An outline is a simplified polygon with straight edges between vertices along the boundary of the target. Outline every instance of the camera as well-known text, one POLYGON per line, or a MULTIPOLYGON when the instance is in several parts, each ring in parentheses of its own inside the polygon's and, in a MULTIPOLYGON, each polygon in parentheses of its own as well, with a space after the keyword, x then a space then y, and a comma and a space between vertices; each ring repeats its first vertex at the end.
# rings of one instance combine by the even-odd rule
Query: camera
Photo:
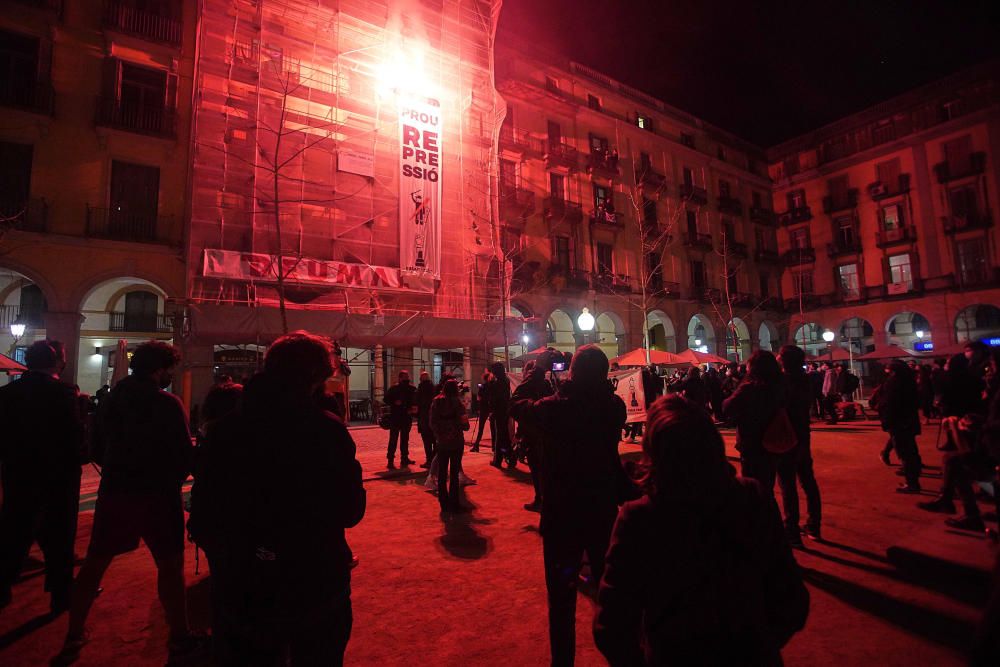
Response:
POLYGON ((536 362, 536 366, 546 371, 558 372, 568 370, 572 357, 572 353, 565 353, 550 347, 540 354, 536 362))

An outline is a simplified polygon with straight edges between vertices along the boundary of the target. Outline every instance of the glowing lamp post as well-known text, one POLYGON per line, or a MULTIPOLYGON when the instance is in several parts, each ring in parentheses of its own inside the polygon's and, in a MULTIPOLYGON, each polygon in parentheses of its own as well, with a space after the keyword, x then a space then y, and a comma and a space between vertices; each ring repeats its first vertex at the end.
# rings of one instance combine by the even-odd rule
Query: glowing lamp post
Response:
POLYGON ((10 325, 10 329, 11 333, 15 340, 15 344, 25 333, 26 329, 26 325, 19 321, 15 321, 10 325))
POLYGON ((587 338, 589 334, 593 329, 595 325, 595 319, 591 313, 590 313, 588 308, 584 307, 577 320, 577 324, 581 331, 584 332, 585 342, 587 342, 587 338))
POLYGON ((834 340, 835 336, 834 332, 830 330, 825 330, 822 334, 822 339, 827 343, 829 358, 832 365, 833 355, 832 341, 834 340))

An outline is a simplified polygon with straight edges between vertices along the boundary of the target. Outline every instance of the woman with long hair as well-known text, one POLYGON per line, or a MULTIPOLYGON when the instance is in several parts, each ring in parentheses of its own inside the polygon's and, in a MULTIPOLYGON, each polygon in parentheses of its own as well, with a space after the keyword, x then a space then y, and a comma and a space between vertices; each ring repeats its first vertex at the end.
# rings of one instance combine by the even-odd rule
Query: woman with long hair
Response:
POLYGON ((657 401, 650 410, 643 445, 643 459, 648 471, 643 482, 646 496, 623 504, 616 522, 600 587, 594 629, 595 642, 611 665, 721 665, 726 664, 781 665, 781 649, 805 624, 810 598, 789 547, 774 499, 752 480, 738 478, 727 459, 722 438, 706 410, 675 394, 657 401))

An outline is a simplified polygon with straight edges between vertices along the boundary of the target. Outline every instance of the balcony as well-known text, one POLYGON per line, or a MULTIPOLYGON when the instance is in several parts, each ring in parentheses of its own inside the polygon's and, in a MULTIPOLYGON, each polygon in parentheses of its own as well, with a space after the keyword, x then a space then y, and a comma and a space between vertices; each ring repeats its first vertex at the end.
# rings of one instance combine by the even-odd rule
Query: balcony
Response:
POLYGON ((720 212, 738 216, 742 215, 743 211, 743 207, 742 203, 739 199, 732 197, 719 195, 718 200, 718 208, 720 212))
POLYGON ((604 153, 596 152, 592 152, 588 155, 587 164, 587 172, 592 176, 602 177, 612 179, 620 175, 619 164, 619 157, 617 152, 604 153))
POLYGON ((900 195, 909 192, 910 188, 910 174, 900 174, 896 183, 877 181, 870 184, 867 188, 868 193, 873 200, 878 201, 886 198, 900 195))
POLYGON ((28 311, 22 311, 20 304, 9 304, 7 305, 0 305, 0 329, 9 334, 11 324, 18 322, 36 330, 45 328, 45 312, 36 310, 28 311))
POLYGON ((697 301, 707 304, 720 303, 722 296, 721 291, 717 288, 696 286, 692 286, 689 290, 689 299, 697 301))
POLYGON ((829 257, 839 257, 844 255, 857 254, 862 252, 861 240, 857 238, 850 240, 839 239, 832 243, 827 244, 827 252, 829 257))
POLYGON ((781 262, 781 258, 779 254, 776 250, 765 248, 758 248, 755 253, 754 257, 756 262, 761 263, 777 264, 781 262))
POLYGON ((625 274, 618 274, 606 272, 601 272, 592 274, 592 283, 595 290, 606 293, 627 293, 631 291, 631 280, 629 276, 625 274))
POLYGON ((729 295, 729 300, 732 306, 743 307, 749 308, 754 306, 756 301, 752 294, 740 292, 731 292, 729 295))
POLYGON ((992 227, 992 219, 990 215, 982 213, 975 213, 975 214, 964 216, 948 216, 942 217, 942 221, 943 229, 946 234, 954 234, 959 232, 986 229, 992 227))
POLYGON ((724 247, 728 255, 744 259, 748 257, 748 247, 746 243, 731 241, 724 244, 724 247))
POLYGON ((787 312, 796 312, 800 310, 805 311, 815 309, 821 305, 821 300, 819 295, 811 294, 804 294, 794 296, 785 300, 783 309, 787 312))
POLYGON ((985 168, 986 156, 985 152, 972 152, 965 160, 957 160, 953 163, 947 161, 936 164, 933 168, 936 176, 939 183, 946 183, 958 179, 981 174, 983 173, 985 168))
POLYGON ((38 79, 31 81, 18 81, 16 75, 0 80, 0 106, 46 115, 53 115, 53 91, 51 83, 48 79, 38 79))
POLYGON ((624 229, 625 225, 624 217, 622 214, 607 210, 603 207, 592 210, 589 216, 590 225, 599 225, 616 230, 624 229))
POLYGON ((548 197, 543 200, 543 216, 550 221, 557 221, 565 220, 571 223, 578 223, 582 221, 583 216, 581 204, 569 201, 556 197, 548 197))
POLYGON ((590 289, 590 277, 588 273, 575 269, 571 269, 565 266, 557 264, 550 264, 548 272, 549 282, 556 291, 585 291, 590 289))
POLYGON ((856 208, 858 200, 858 191, 855 187, 848 190, 845 195, 835 196, 830 195, 823 198, 823 205, 824 213, 829 214, 856 208))
POLYGON ((45 232, 47 219, 47 204, 44 199, 38 198, 29 199, 25 201, 18 197, 13 197, 7 196, 0 196, 0 218, 3 222, 1 226, 7 226, 15 230, 33 232, 45 232))
POLYGON ((990 268, 984 265, 980 270, 960 272, 956 275, 956 279, 962 287, 979 288, 1000 285, 1000 267, 996 267, 990 268))
POLYGON ((98 102, 96 122, 98 126, 108 127, 137 133, 165 137, 174 137, 175 133, 174 120, 174 110, 164 106, 148 107, 142 106, 124 105, 119 100, 112 98, 99 98, 98 102))
POLYGON ((802 247, 788 250, 782 256, 783 263, 787 266, 795 266, 805 264, 814 263, 816 259, 815 249, 811 247, 802 247))
POLYGON ((167 243, 164 232, 169 225, 171 220, 170 216, 157 216, 144 213, 129 213, 125 211, 88 207, 86 218, 86 232, 88 237, 125 241, 147 243, 167 243))
POLYGON ((163 16, 131 6, 132 3, 111 0, 106 3, 104 15, 104 25, 117 31, 139 37, 148 40, 179 46, 182 40, 182 22, 177 19, 163 16))
POLYGON ((680 297, 681 293, 681 287, 679 283, 675 282, 662 280, 662 274, 654 274, 649 277, 648 288, 650 295, 659 297, 675 299, 680 297))
POLYGON ((768 297, 762 299, 759 307, 764 310, 771 311, 780 311, 784 310, 784 305, 781 299, 777 297, 768 297))
POLYGON ((665 176, 655 170, 650 165, 637 165, 635 172, 637 180, 641 185, 656 189, 662 188, 666 184, 665 176))
POLYGON ((501 187, 499 201, 499 214, 501 219, 512 222, 522 221, 535 210, 535 193, 521 188, 509 188, 501 187))
POLYGON ((687 232, 684 236, 683 243, 685 247, 707 250, 712 250, 713 248, 711 234, 698 232, 687 232))
POLYGON ((774 213, 772 210, 762 207, 752 206, 749 211, 751 221, 760 224, 768 226, 775 226, 777 221, 774 213))
POLYGON ((522 154, 527 153, 532 153, 540 155, 544 153, 544 142, 540 139, 533 137, 526 131, 513 129, 503 124, 499 136, 499 143, 501 150, 522 154))
POLYGON ((570 171, 578 169, 578 161, 577 150, 573 147, 565 143, 548 140, 546 143, 546 150, 544 157, 546 168, 560 168, 570 171))
POLYGON ((905 226, 892 229, 879 229, 877 233, 877 240, 876 245, 880 248, 890 247, 890 246, 913 243, 916 239, 916 229, 912 226, 905 226))
POLYGON ((778 215, 778 221, 783 226, 800 223, 807 222, 812 219, 812 214, 809 206, 802 206, 800 207, 792 208, 785 212, 778 215))
POLYGON ((122 312, 109 312, 109 331, 113 332, 146 333, 172 333, 172 319, 162 314, 153 314, 122 312))
POLYGON ((696 204, 703 205, 707 204, 707 192, 705 188, 688 183, 682 183, 679 187, 679 195, 681 199, 696 204))

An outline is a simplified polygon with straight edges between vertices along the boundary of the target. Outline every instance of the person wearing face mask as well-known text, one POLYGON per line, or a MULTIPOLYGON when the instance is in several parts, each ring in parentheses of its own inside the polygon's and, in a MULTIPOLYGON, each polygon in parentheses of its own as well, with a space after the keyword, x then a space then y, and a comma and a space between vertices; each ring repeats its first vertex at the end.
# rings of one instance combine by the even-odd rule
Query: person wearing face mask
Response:
POLYGON ((150 341, 136 347, 130 363, 131 375, 118 382, 105 402, 98 419, 98 436, 102 441, 102 477, 98 492, 90 541, 85 561, 76 579, 70 609, 69 629, 59 658, 67 661, 78 653, 86 642, 85 623, 103 576, 115 557, 138 549, 140 537, 151 552, 158 571, 158 592, 170 630, 168 648, 171 661, 196 652, 205 644, 204 638, 190 634, 185 604, 184 559, 184 517, 181 488, 192 467, 193 449, 186 414, 180 399, 164 390, 171 385, 180 356, 176 348, 164 342, 150 341))

